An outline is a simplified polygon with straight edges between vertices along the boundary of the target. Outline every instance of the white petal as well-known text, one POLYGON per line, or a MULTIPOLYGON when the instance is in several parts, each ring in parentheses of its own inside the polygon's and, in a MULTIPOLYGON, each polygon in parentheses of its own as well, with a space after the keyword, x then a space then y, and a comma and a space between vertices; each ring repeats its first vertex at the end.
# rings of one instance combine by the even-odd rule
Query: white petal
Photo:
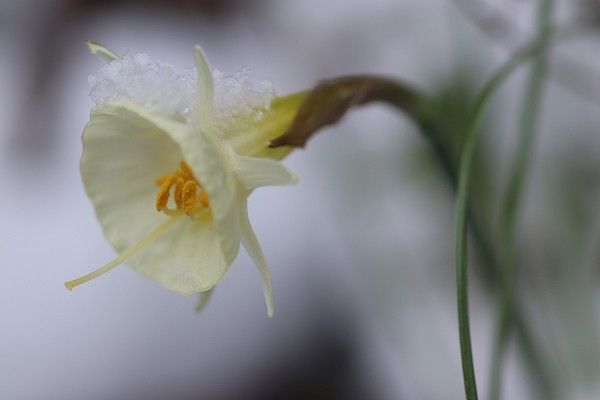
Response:
POLYGON ((95 42, 90 41, 86 41, 86 45, 91 52, 98 55, 102 58, 108 63, 119 59, 119 57, 113 52, 107 48, 100 44, 95 42))
POLYGON ((195 59, 197 71, 197 76, 198 86, 196 104, 196 110, 198 121, 201 127, 209 126, 212 122, 214 114, 214 85, 212 73, 203 49, 199 46, 195 46, 195 59))
POLYGON ((232 163, 240 183, 246 190, 252 190, 259 187, 285 185, 294 184, 298 182, 298 176, 292 171, 279 162, 272 159, 232 155, 232 163))
MULTIPOLYGON (((230 265, 237 256, 240 244, 240 230, 237 206, 238 189, 239 185, 231 169, 228 165, 226 150, 219 143, 217 138, 210 134, 202 132, 191 126, 163 116, 140 105, 132 103, 123 103, 110 105, 108 108, 117 109, 133 118, 134 116, 155 131, 160 133, 164 137, 171 139, 171 143, 165 145, 164 153, 168 153, 170 161, 175 157, 180 157, 171 167, 160 174, 147 174, 143 179, 150 180, 151 185, 153 179, 176 170, 178 162, 182 159, 186 161, 208 194, 210 199, 213 223, 221 244, 226 261, 230 265), (178 146, 178 151, 173 151, 173 145, 178 146)), ((137 152, 142 154, 146 151, 143 144, 137 152)), ((153 205, 150 211, 156 212, 153 205)), ((105 162, 111 162, 109 157, 105 162)))
POLYGON ((245 248, 255 263, 261 276, 262 284, 267 307, 267 312, 269 317, 273 317, 274 307, 274 299, 273 292, 268 264, 257 238, 250 223, 247 211, 247 205, 245 199, 240 201, 242 236, 242 242, 245 248))
POLYGON ((126 263, 143 275, 161 284, 168 289, 187 295, 208 290, 214 286, 222 277, 227 270, 229 265, 225 261, 216 232, 211 224, 201 224, 190 218, 180 217, 175 226, 152 244, 130 258, 126 263))
POLYGON ((157 190, 154 179, 176 170, 179 162, 183 156, 177 144, 165 133, 153 123, 124 108, 107 105, 95 108, 83 133, 83 153, 81 163, 81 174, 86 191, 94 206, 98 218, 107 239, 119 252, 134 245, 139 240, 164 222, 168 217, 155 211, 155 198, 157 190))
POLYGON ((168 218, 155 210, 156 178, 175 171, 182 159, 188 163, 210 196, 213 224, 203 225, 187 217, 181 217, 176 226, 153 245, 131 258, 127 263, 143 274, 178 292, 186 294, 208 289, 217 282, 237 255, 240 243, 240 229, 238 221, 236 182, 232 174, 228 174, 216 145, 207 137, 186 124, 161 116, 133 103, 105 105, 94 109, 83 135, 84 150, 81 167, 83 181, 108 241, 120 252, 133 245, 168 218))
POLYGON ((221 148, 217 139, 208 133, 204 133, 189 127, 185 129, 170 129, 165 125, 165 130, 181 147, 183 158, 188 164, 208 194, 210 201, 210 207, 216 232, 219 238, 227 263, 232 264, 239 251, 241 231, 237 206, 238 189, 239 185, 226 159, 226 149, 221 148))

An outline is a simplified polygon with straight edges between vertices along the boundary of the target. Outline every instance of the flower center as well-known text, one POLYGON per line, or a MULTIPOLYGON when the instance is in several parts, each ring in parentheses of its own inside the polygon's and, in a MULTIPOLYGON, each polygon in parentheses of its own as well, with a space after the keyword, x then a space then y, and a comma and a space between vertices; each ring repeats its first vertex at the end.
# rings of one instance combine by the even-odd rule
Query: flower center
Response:
POLYGON ((181 161, 179 165, 179 169, 173 173, 160 177, 155 182, 159 188, 156 198, 156 210, 168 214, 174 214, 182 212, 188 215, 192 215, 196 210, 208 208, 210 203, 208 195, 202 186, 194 176, 189 166, 185 161, 181 161), (175 208, 171 209, 168 207, 169 199, 173 196, 175 208))

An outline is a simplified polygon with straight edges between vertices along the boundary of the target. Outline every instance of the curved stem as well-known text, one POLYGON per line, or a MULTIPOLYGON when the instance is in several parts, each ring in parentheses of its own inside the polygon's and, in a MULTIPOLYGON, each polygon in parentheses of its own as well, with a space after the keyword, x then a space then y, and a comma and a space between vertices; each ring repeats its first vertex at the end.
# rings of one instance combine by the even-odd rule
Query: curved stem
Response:
POLYGON ((468 282, 467 269, 468 265, 467 248, 467 228, 469 183, 471 178, 472 166, 476 145, 477 129, 481 121, 485 107, 498 86, 526 59, 540 49, 538 41, 515 54, 502 66, 494 74, 477 97, 472 113, 467 124, 467 129, 463 141, 459 164, 457 201, 455 211, 455 261, 457 285, 457 299, 459 334, 463 375, 466 396, 468 400, 478 399, 477 393, 471 342, 468 301, 468 282))
MULTIPOLYGON (((524 102, 520 119, 518 136, 519 142, 517 153, 512 168, 507 188, 502 204, 499 217, 500 237, 500 281, 502 296, 499 304, 497 329, 492 356, 489 399, 494 400, 499 400, 501 391, 503 357, 512 331, 514 320, 511 310, 514 302, 514 288, 517 270, 515 260, 515 227, 522 196, 523 188, 533 148, 536 128, 536 123, 539 112, 543 80, 546 70, 548 43, 550 39, 550 25, 552 5, 552 0, 543 0, 540 5, 538 19, 538 37, 540 49, 534 60, 525 90, 524 102)), ((545 398, 549 398, 550 393, 544 393, 545 398)))

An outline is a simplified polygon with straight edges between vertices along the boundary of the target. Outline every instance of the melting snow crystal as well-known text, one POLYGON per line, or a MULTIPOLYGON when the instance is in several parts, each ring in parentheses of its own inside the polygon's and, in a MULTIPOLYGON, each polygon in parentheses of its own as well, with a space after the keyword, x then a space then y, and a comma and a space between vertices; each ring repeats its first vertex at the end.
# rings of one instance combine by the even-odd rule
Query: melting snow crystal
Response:
POLYGON ((98 105, 116 101, 129 100, 170 113, 178 112, 184 115, 189 112, 191 103, 194 97, 195 85, 195 78, 191 74, 181 73, 176 73, 170 65, 154 61, 148 56, 144 54, 136 54, 134 55, 126 55, 120 60, 116 60, 101 68, 97 75, 91 75, 88 79, 90 86, 90 95, 94 103, 98 105))
MULTIPOLYGON (((89 76, 90 94, 95 106, 116 101, 133 101, 166 113, 177 113, 191 119, 197 88, 196 68, 189 69, 182 73, 176 72, 172 66, 152 60, 147 54, 127 54, 120 60, 116 60, 101 68, 97 74, 89 76)), ((224 130, 244 128, 239 125, 250 118, 258 119, 269 109, 271 100, 275 93, 272 83, 266 79, 254 87, 249 78, 250 69, 244 68, 233 75, 227 75, 217 70, 213 70, 215 95, 214 106, 220 128, 224 130)))

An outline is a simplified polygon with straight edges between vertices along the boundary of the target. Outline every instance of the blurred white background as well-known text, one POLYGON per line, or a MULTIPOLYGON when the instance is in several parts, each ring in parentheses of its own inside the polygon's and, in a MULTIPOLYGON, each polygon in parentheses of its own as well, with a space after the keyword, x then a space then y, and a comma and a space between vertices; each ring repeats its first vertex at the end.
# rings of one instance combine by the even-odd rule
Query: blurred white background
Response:
MULTIPOLYGON (((452 195, 443 178, 428 179, 413 159, 427 147, 409 121, 382 106, 371 106, 356 112, 312 141, 306 150, 293 153, 286 163, 302 176, 299 186, 258 190, 250 200, 251 218, 271 266, 277 307, 274 319, 267 318, 258 273, 244 252, 235 262, 202 315, 194 314, 195 299, 172 294, 123 265, 100 279, 68 293, 62 283, 112 259, 115 253, 104 239, 80 180, 78 166, 81 150, 80 135, 90 113, 87 78, 103 64, 83 46, 86 39, 100 42, 117 52, 144 52, 179 69, 193 65, 193 44, 201 44, 215 68, 231 73, 243 66, 251 66, 253 78, 271 77, 279 95, 305 89, 321 79, 352 73, 382 74, 403 79, 434 92, 466 67, 474 89, 507 52, 480 33, 451 2, 441 0, 263 1, 147 2, 5 0, 0 5, 0 289, 0 389, 1 399, 235 399, 239 398, 460 399, 463 393, 456 323, 452 255, 452 195)), ((566 147, 582 142, 590 161, 587 165, 596 175, 599 146, 597 106, 550 85, 534 178, 539 184, 530 191, 546 199, 550 190, 543 177, 565 147, 565 130, 572 128, 566 147)), ((522 80, 518 76, 500 95, 490 119, 496 128, 485 136, 497 151, 490 154, 491 176, 502 181, 511 143, 522 80)), ((486 388, 495 307, 483 287, 474 282, 471 303, 475 356, 480 387, 486 388)), ((530 398, 530 386, 515 355, 511 353, 505 388, 506 399, 530 398)), ((493 2, 530 33, 533 1, 493 2)), ((592 352, 589 385, 576 385, 578 374, 568 382, 579 389, 567 398, 591 399, 598 395, 598 352, 592 352)), ((550 213, 528 203, 528 221, 538 226, 550 213)), ((593 321, 586 337, 575 343, 598 344, 593 321)), ((589 43, 580 50, 568 50, 589 62, 589 43)), ((591 309, 598 311, 598 289, 592 289, 591 309)), ((533 319, 538 314, 535 301, 531 303, 533 319)), ((562 7, 561 15, 569 16, 568 7, 562 7)))

